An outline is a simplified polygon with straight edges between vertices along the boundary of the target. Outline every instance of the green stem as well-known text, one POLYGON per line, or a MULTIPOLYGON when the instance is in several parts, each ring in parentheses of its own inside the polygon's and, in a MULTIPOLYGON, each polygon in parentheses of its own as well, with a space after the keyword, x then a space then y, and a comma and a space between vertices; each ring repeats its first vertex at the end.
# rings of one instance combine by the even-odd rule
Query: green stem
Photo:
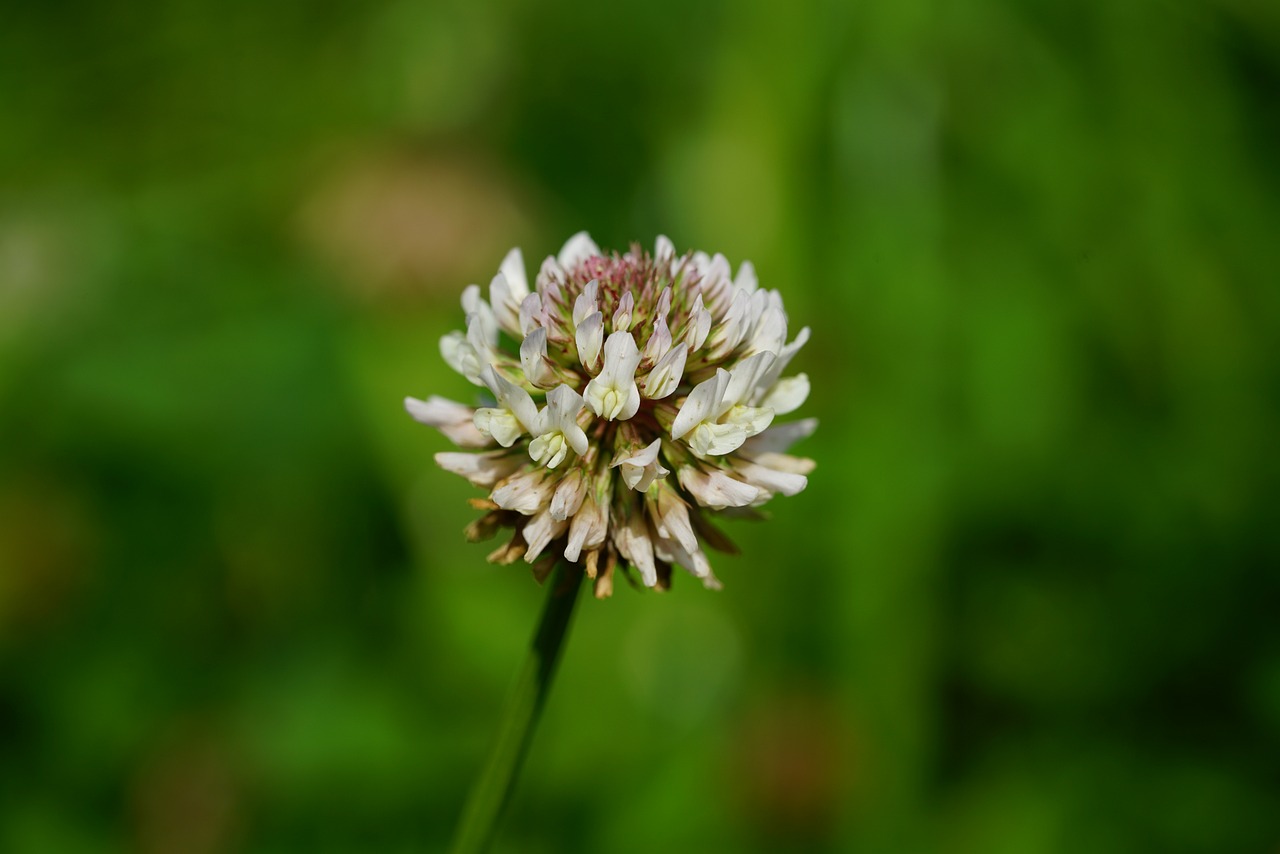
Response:
POLYGON ((483 854, 492 844, 512 793, 541 711, 547 697, 577 598, 582 576, 579 567, 562 563, 551 580, 545 605, 527 657, 518 674, 508 698, 494 746, 487 762, 471 791, 460 821, 452 850, 453 854, 483 854))

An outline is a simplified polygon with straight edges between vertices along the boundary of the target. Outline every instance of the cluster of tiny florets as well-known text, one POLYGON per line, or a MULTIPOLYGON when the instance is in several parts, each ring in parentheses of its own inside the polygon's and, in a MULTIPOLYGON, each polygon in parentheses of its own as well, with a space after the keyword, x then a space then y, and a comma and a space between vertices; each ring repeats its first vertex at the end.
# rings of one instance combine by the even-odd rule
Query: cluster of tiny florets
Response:
POLYGON ((542 264, 531 291, 519 248, 507 254, 485 297, 477 284, 468 286, 461 295, 467 330, 445 335, 439 348, 451 368, 492 395, 491 405, 474 408, 438 397, 404 401, 411 416, 440 430, 458 446, 489 451, 437 453, 437 463, 490 493, 472 503, 487 512, 466 529, 469 540, 487 539, 503 528, 515 529, 511 540, 488 556, 503 565, 524 558, 542 580, 560 558, 581 566, 601 598, 611 594, 615 571, 635 570, 646 587, 668 588, 673 564, 683 567, 710 587, 720 587, 701 545, 731 552, 733 546, 706 518, 710 512, 748 512, 778 494, 792 495, 804 489, 814 461, 783 453, 817 426, 812 418, 775 426, 773 418, 795 411, 809 395, 806 375, 780 376, 809 336, 807 327, 787 343, 787 316, 777 292, 760 289, 749 261, 733 275, 723 255, 677 254, 671 242, 661 236, 652 255, 635 245, 626 254, 604 253, 582 232, 542 264))

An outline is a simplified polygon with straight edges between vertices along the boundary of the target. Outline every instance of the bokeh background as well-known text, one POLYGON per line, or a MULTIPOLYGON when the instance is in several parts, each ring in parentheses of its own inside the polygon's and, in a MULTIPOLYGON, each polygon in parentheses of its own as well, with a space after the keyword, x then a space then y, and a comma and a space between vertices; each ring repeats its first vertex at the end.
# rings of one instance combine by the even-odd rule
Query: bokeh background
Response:
POLYGON ((129 4, 122 2, 5 3, 0 14, 0 850, 7 852, 402 852, 442 850, 487 745, 544 595, 523 567, 489 567, 486 546, 463 543, 471 487, 431 463, 446 441, 403 414, 402 397, 473 392, 437 358, 437 338, 462 324, 458 295, 519 244, 532 267, 580 227, 614 248, 668 233, 678 245, 750 259, 814 340, 799 356, 822 427, 801 449, 820 463, 805 494, 774 502, 769 524, 729 526, 744 554, 716 562, 727 590, 712 595, 682 577, 666 596, 623 588, 608 602, 585 600, 501 843, 501 852, 1277 852, 1280 837, 1280 6, 1261 0, 1198 2, 639 2, 538 4, 516 0, 129 4))

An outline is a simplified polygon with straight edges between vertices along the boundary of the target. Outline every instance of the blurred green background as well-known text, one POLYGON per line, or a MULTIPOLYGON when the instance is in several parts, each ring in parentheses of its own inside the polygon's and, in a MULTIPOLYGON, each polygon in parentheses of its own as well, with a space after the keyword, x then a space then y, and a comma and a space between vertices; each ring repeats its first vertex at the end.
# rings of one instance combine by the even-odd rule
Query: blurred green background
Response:
POLYGON ((580 227, 614 248, 668 233, 678 245, 750 260, 814 338, 795 364, 811 376, 820 431, 799 449, 820 461, 807 493, 774 502, 769 524, 729 526, 745 553, 715 562, 727 590, 713 595, 681 576, 667 596, 621 588, 610 602, 585 600, 499 850, 507 852, 1275 852, 1280 846, 1280 7, 1271 2, 1019 2, 534 4, 517 0, 124 4, 7 2, 0 13, 0 852, 410 852, 444 848, 543 599, 524 567, 494 568, 461 535, 473 489, 431 462, 446 441, 402 412, 403 396, 472 394, 438 359, 438 336, 461 325, 461 287, 490 278, 508 247, 520 244, 531 267, 580 227))

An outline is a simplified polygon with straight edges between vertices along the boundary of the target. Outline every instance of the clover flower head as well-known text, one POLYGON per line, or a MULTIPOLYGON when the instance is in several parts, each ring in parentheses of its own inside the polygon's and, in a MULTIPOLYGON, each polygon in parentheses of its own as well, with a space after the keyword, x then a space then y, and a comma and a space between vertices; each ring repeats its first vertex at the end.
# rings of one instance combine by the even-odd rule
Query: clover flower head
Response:
POLYGON ((805 327, 788 343, 788 319, 778 292, 759 289, 753 266, 745 261, 734 276, 725 257, 696 252, 678 256, 671 241, 661 236, 652 255, 635 245, 625 254, 602 252, 585 232, 572 237, 557 256, 545 259, 531 288, 519 248, 509 252, 489 286, 487 300, 477 284, 462 291, 465 330, 448 334, 439 342, 442 356, 456 372, 491 394, 491 405, 474 408, 441 398, 405 399, 406 410, 418 421, 436 427, 458 446, 481 451, 437 453, 437 463, 490 493, 472 504, 487 512, 466 529, 469 540, 486 539, 504 528, 514 529, 512 539, 488 557, 503 565, 524 558, 542 580, 559 558, 581 564, 600 598, 611 594, 615 572, 635 572, 644 586, 666 589, 677 564, 714 589, 720 586, 702 546, 732 551, 732 544, 707 519, 718 512, 746 514, 778 494, 793 495, 804 489, 814 461, 784 453, 792 443, 814 432, 814 418, 775 425, 774 419, 794 412, 809 395, 806 375, 782 376, 790 360, 810 337, 805 327))

